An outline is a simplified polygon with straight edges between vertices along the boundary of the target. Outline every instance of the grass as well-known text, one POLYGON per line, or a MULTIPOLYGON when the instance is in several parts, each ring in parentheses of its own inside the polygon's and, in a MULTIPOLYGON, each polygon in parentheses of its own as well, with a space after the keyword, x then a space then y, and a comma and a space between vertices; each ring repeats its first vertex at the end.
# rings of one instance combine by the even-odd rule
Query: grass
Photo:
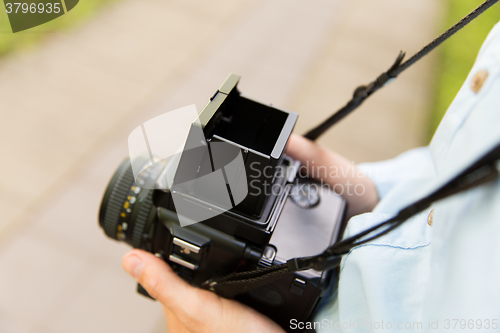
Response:
MULTIPOLYGON (((480 48, 486 37, 495 24, 500 21, 500 5, 496 4, 441 46, 439 50, 439 59, 436 90, 435 89, 434 105, 429 123, 429 138, 432 136, 446 111, 461 87, 472 67, 480 48)), ((457 22, 474 8, 481 4, 484 0, 472 0, 468 1, 454 0, 446 0, 447 9, 441 30, 443 31, 450 27, 457 22)))
POLYGON ((14 51, 33 47, 44 39, 48 37, 55 32, 62 31, 77 26, 89 18, 107 4, 118 0, 80 0, 76 7, 64 15, 54 20, 28 30, 16 33, 12 33, 9 22, 3 2, 0 2, 0 57, 4 56, 14 51))

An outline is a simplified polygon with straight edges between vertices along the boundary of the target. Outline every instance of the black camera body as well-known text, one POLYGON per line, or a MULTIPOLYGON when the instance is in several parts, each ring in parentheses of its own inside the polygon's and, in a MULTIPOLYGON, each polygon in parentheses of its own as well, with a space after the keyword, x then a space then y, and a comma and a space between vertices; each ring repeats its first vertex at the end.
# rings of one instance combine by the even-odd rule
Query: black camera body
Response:
MULTIPOLYGON (((177 274, 195 286, 200 286, 214 278, 237 272, 284 263, 290 258, 317 255, 341 238, 345 224, 344 215, 346 203, 339 195, 300 175, 300 163, 285 155, 285 148, 297 119, 297 114, 262 104, 242 96, 236 88, 240 76, 230 75, 202 110, 187 137, 184 149, 178 157, 173 183, 166 189, 148 189, 140 186, 156 181, 163 171, 158 165, 147 168, 138 176, 134 177, 132 165, 129 158, 122 164, 113 177, 105 193, 99 216, 100 225, 108 236, 153 253, 170 264, 177 274), (222 201, 212 191, 200 189, 204 183, 193 182, 216 173, 225 181, 217 188, 228 190, 222 201)), ((290 320, 307 321, 319 304, 336 273, 332 271, 316 271, 312 269, 291 274, 269 284, 239 295, 235 299, 257 310, 274 320, 286 330, 290 330, 290 320)), ((140 162, 151 166, 151 161, 140 162)), ((146 294, 139 286, 138 291, 146 294)))

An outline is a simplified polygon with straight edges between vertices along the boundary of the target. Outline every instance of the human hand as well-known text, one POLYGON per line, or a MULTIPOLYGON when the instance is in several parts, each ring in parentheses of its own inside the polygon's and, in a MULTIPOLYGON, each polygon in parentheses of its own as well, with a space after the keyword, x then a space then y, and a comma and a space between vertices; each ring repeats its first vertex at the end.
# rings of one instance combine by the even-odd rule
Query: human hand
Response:
POLYGON ((296 160, 299 160, 307 169, 307 175, 302 175, 321 180, 333 190, 342 196, 348 202, 348 217, 371 211, 379 201, 377 190, 372 180, 358 169, 355 164, 349 161, 340 155, 309 140, 301 136, 293 134, 290 137, 287 147, 286 154, 296 160))
POLYGON ((149 294, 163 305, 169 333, 180 333, 188 332, 192 333, 257 332, 285 332, 279 326, 268 318, 254 310, 236 301, 223 298, 212 292, 193 287, 176 275, 172 269, 161 259, 156 257, 150 253, 140 250, 132 250, 123 257, 122 264, 123 268, 143 286, 149 294))

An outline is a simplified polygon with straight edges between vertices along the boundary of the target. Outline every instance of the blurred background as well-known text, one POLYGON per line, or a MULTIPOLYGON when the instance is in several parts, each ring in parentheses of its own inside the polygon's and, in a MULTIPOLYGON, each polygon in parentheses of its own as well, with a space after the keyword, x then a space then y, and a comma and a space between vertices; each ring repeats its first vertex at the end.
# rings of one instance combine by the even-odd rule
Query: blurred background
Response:
MULTIPOLYGON (((205 1, 194 0, 81 0, 77 7, 60 18, 38 27, 12 34, 4 7, 0 8, 0 333, 47 332, 166 332, 160 305, 135 294, 135 282, 121 269, 121 257, 129 248, 106 238, 96 222, 102 194, 112 174, 127 154, 127 136, 135 127, 154 116, 191 104, 201 109, 230 72, 242 75, 239 88, 247 97, 301 114, 295 132, 303 133, 345 103, 358 85, 370 82, 391 65, 401 49, 411 55, 483 1, 423 0, 272 0, 205 1)), ((500 7, 496 6, 433 54, 400 76, 398 80, 376 94, 357 111, 321 138, 320 142, 356 162, 375 161, 390 158, 410 148, 428 144, 439 121, 464 80, 487 33, 500 18, 500 7)))

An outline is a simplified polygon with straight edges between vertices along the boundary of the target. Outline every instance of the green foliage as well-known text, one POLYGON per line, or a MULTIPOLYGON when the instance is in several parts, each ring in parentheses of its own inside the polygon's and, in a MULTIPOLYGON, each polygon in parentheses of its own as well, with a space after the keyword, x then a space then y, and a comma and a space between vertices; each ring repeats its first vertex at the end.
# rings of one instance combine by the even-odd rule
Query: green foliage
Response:
POLYGON ((82 22, 88 19, 107 3, 118 1, 116 0, 81 0, 76 7, 64 15, 54 20, 28 30, 16 33, 12 32, 4 5, 0 0, 0 57, 13 51, 32 47, 45 38, 49 38, 55 32, 65 30, 77 26, 82 22))
MULTIPOLYGON (((486 37, 495 24, 500 21, 500 5, 496 4, 491 8, 441 46, 439 50, 439 58, 436 87, 433 108, 429 123, 429 136, 431 138, 443 116, 464 82, 473 65, 480 48, 486 37)), ((456 0, 447 0, 447 9, 443 23, 440 30, 443 31, 450 27, 457 22, 474 8, 480 5, 485 0, 472 0, 468 1, 456 0)))

